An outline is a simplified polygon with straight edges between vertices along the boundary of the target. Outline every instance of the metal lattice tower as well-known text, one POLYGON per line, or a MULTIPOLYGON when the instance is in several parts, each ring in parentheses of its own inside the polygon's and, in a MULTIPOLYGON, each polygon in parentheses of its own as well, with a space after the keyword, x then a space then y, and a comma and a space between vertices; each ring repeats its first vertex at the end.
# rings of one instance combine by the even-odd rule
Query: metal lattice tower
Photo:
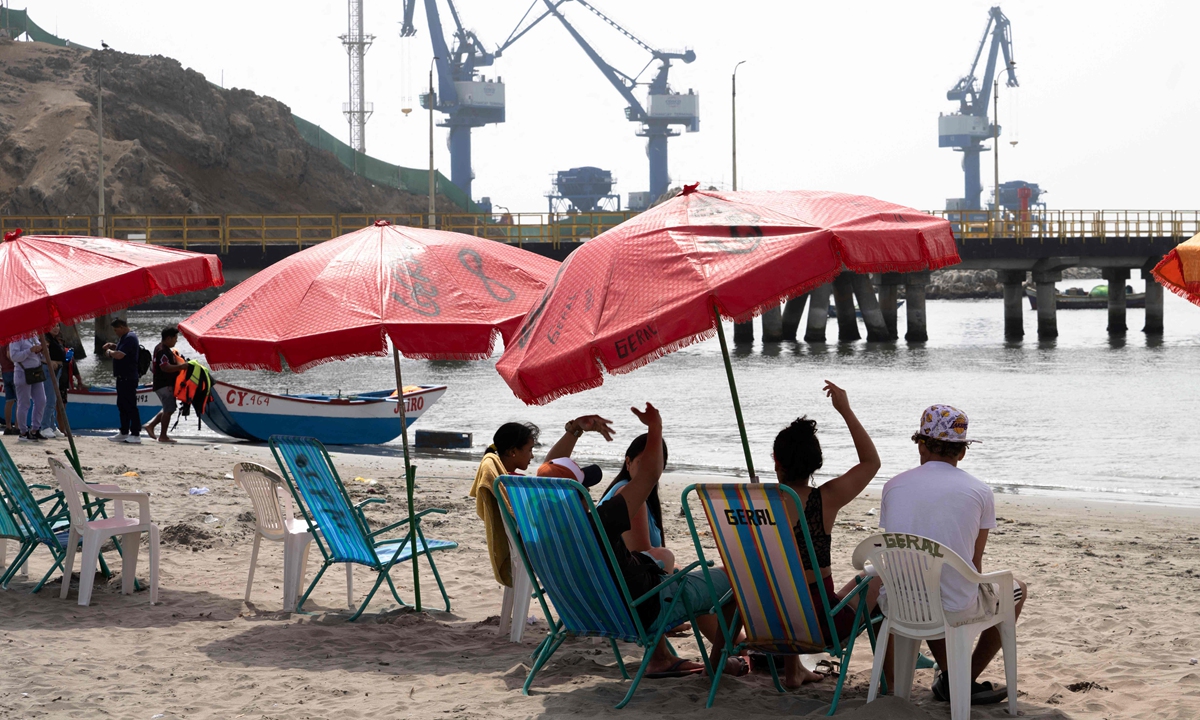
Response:
POLYGON ((364 58, 367 50, 373 42, 375 36, 363 34, 363 13, 362 0, 348 0, 348 33, 339 37, 347 51, 349 56, 349 102, 343 105, 343 112, 346 116, 350 126, 350 147, 361 153, 365 153, 365 123, 373 112, 373 104, 365 102, 364 77, 364 58))

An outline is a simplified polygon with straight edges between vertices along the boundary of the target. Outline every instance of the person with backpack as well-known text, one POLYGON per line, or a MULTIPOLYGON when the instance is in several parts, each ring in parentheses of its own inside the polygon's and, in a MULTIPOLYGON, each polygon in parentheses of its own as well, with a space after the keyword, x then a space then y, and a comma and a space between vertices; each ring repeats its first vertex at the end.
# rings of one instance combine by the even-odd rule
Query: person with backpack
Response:
POLYGON ((161 341, 152 352, 152 388, 162 405, 162 410, 148 423, 143 428, 152 439, 154 437, 156 425, 160 425, 158 443, 176 443, 167 434, 171 417, 177 411, 176 385, 179 374, 187 368, 187 362, 179 352, 174 349, 178 339, 178 328, 171 326, 163 329, 161 333, 161 341))
POLYGON ((118 337, 118 343, 106 343, 103 347, 104 356, 112 359, 120 424, 119 433, 110 437, 110 441, 140 444, 141 423, 137 405, 137 391, 140 374, 139 369, 141 347, 136 333, 131 330, 123 318, 115 318, 111 324, 118 337))

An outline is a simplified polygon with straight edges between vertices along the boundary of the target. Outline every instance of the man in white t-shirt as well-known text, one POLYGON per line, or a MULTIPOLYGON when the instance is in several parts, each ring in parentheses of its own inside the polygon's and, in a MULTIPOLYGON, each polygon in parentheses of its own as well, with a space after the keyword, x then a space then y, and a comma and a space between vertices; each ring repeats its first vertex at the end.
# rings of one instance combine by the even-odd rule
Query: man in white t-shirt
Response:
MULTIPOLYGON (((989 486, 958 467, 972 441, 968 436, 968 419, 965 413, 948 405, 934 405, 923 411, 920 430, 911 438, 918 446, 921 465, 895 476, 883 487, 880 514, 880 526, 885 532, 911 534, 929 538, 952 550, 980 571, 989 530, 996 527, 994 496, 989 486)), ((946 565, 942 573, 941 594, 948 621, 962 624, 997 613, 999 604, 992 585, 982 586, 970 582, 946 565)), ((1005 691, 989 682, 975 682, 1002 646, 998 628, 992 627, 981 635, 972 657, 972 704, 998 703, 1006 697, 1005 691)), ((935 698, 949 701, 949 682, 945 673, 939 673, 933 687, 935 698)), ((940 668, 947 668, 944 639, 927 642, 940 668)), ((1025 584, 1017 580, 1015 612, 1020 615, 1025 595, 1025 584)))

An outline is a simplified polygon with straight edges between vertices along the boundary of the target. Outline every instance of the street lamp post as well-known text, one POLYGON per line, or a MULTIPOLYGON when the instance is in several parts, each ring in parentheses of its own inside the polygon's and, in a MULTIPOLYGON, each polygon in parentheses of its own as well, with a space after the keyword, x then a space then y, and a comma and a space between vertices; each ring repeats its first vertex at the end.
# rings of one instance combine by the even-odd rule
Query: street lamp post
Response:
POLYGON ((104 47, 97 54, 98 61, 97 66, 97 103, 98 117, 97 124, 98 146, 98 236, 105 236, 105 214, 104 162, 103 139, 104 133, 103 120, 103 96, 102 75, 104 67, 104 47))
POLYGON ((736 118, 736 73, 739 66, 747 61, 738 61, 733 70, 732 77, 732 190, 737 191, 737 141, 736 118))
POLYGON ((434 158, 434 111, 435 99, 433 79, 434 67, 436 56, 431 61, 429 75, 429 88, 427 98, 429 113, 429 152, 428 187, 429 202, 427 226, 431 229, 436 227, 435 173, 434 158))

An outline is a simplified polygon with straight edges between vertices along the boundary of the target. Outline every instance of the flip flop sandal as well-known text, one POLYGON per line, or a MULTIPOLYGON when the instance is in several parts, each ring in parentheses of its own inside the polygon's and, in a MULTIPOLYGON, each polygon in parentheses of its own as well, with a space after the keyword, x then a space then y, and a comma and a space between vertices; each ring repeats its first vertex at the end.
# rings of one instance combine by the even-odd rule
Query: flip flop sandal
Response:
MULTIPOLYGON (((986 705, 999 703, 1007 699, 1007 688, 999 687, 988 681, 972 683, 971 694, 971 705, 986 705)), ((947 674, 939 672, 932 687, 932 691, 936 699, 943 702, 950 702, 950 689, 947 674)))
POLYGON ((684 659, 679 659, 667 669, 663 671, 651 673, 646 673, 644 677, 650 679, 662 679, 684 677, 697 674, 703 671, 703 667, 687 670, 680 669, 688 661, 684 659))

